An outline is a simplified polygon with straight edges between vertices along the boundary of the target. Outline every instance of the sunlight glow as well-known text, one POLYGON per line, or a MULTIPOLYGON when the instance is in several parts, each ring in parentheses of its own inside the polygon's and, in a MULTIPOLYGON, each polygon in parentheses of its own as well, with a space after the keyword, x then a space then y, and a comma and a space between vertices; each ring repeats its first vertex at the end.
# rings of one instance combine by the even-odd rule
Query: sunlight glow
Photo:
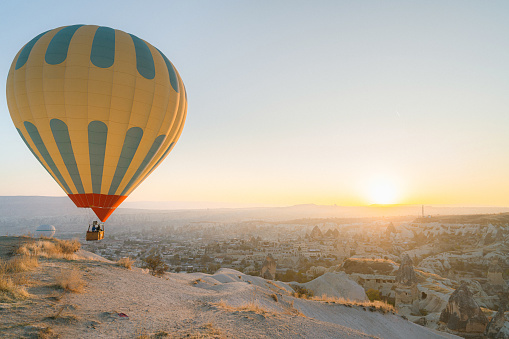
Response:
POLYGON ((394 184, 388 181, 377 181, 372 183, 370 189, 369 194, 371 203, 376 204, 393 204, 397 203, 398 194, 396 188, 394 184))

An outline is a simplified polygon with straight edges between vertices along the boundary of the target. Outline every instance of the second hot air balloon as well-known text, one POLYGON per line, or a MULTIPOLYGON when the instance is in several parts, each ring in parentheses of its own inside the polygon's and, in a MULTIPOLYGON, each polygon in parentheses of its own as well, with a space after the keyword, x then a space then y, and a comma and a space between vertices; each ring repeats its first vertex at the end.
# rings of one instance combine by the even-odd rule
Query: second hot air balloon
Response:
POLYGON ((187 96, 182 80, 173 65, 163 53, 147 42, 131 34, 110 28, 91 25, 72 25, 51 30, 38 35, 21 48, 12 63, 7 80, 7 100, 12 120, 19 134, 32 153, 78 207, 91 208, 101 221, 105 221, 126 198, 165 158, 178 140, 184 125, 187 109, 187 96))

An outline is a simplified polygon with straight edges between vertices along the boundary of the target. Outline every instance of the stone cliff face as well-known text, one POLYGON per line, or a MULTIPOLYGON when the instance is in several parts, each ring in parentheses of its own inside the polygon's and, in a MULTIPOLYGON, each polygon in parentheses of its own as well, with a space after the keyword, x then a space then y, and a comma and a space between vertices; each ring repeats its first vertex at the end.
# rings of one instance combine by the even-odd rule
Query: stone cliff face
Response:
POLYGON ((482 333, 485 331, 488 320, 475 300, 466 283, 463 283, 458 289, 451 294, 447 305, 440 315, 440 321, 446 324, 449 329, 456 331, 471 333, 482 333))
POLYGON ((413 285, 417 283, 417 280, 412 261, 409 256, 405 254, 402 259, 402 262, 399 268, 396 273, 396 282, 403 285, 409 286, 413 285))

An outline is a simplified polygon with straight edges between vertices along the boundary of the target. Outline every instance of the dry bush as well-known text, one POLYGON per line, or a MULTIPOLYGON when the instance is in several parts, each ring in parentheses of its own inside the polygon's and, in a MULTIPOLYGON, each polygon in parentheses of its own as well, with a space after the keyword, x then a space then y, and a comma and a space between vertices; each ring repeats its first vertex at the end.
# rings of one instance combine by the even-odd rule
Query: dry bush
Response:
POLYGON ((271 294, 271 298, 276 302, 278 302, 278 298, 276 294, 271 294))
POLYGON ((335 304, 339 304, 347 306, 357 306, 367 308, 371 311, 377 311, 381 313, 397 313, 393 305, 387 303, 382 301, 377 300, 371 301, 353 301, 348 299, 333 297, 329 297, 325 295, 320 296, 322 297, 313 297, 312 300, 318 301, 322 301, 335 304))
POLYGON ((293 299, 287 308, 286 306, 286 310, 282 313, 284 314, 292 316, 295 316, 306 317, 300 310, 294 307, 294 303, 293 299))
POLYGON ((81 244, 78 239, 66 240, 54 239, 54 240, 62 253, 65 254, 72 254, 76 252, 81 248, 81 244))
POLYGON ((46 240, 39 240, 34 242, 28 243, 23 244, 18 248, 17 253, 22 255, 29 256, 38 256, 42 257, 72 260, 74 256, 72 255, 81 248, 81 245, 77 239, 68 240, 52 239, 46 240))
POLYGON ((49 339, 57 337, 56 335, 50 327, 47 327, 42 329, 37 333, 37 337, 35 338, 42 339, 49 339))
POLYGON ((34 268, 39 266, 38 260, 36 257, 32 257, 23 255, 21 256, 16 256, 7 261, 2 261, 0 258, 0 274, 3 273, 7 274, 10 273, 18 273, 28 271, 34 268))
POLYGON ((264 315, 274 315, 277 314, 273 311, 264 308, 260 305, 253 301, 248 302, 243 304, 239 306, 234 306, 228 305, 222 298, 218 303, 212 304, 219 307, 225 310, 233 312, 235 311, 248 312, 253 312, 257 314, 264 315))
POLYGON ((308 299, 308 298, 312 298, 314 294, 313 291, 299 285, 291 284, 290 287, 292 287, 294 290, 294 297, 308 299))
POLYGON ((200 328, 204 330, 205 330, 204 337, 209 338, 223 338, 224 336, 221 330, 217 328, 211 323, 205 323, 207 324, 203 324, 200 328))
POLYGON ((25 289, 25 288, 14 283, 12 279, 4 274, 0 274, 0 302, 13 302, 17 300, 22 300, 27 299, 30 295, 25 289))
POLYGON ((85 283, 82 278, 82 274, 77 270, 73 269, 74 270, 62 270, 59 275, 56 276, 56 286, 61 288, 67 291, 78 293, 82 291, 85 285, 85 283))
POLYGON ((125 257, 120 259, 116 262, 117 267, 118 266, 123 267, 130 270, 132 269, 132 265, 134 264, 135 260, 128 257, 125 257))

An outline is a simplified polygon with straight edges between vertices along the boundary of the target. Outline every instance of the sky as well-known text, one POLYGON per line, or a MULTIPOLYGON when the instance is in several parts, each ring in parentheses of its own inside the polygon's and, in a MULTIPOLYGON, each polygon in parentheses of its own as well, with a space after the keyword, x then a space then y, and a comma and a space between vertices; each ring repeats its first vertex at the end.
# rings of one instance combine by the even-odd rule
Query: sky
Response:
MULTIPOLYGON (((158 47, 175 65, 186 86, 189 106, 185 128, 175 148, 161 166, 131 194, 128 201, 156 201, 220 202, 256 205, 288 205, 310 203, 333 205, 367 205, 375 203, 479 205, 509 206, 509 19, 509 3, 505 1, 268 1, 122 1, 3 1, 0 5, 1 20, 0 91, 5 93, 5 82, 12 60, 23 45, 38 34, 49 29, 72 24, 92 24, 106 26, 132 33, 158 47)), ((0 98, 0 195, 37 195, 60 196, 65 194, 26 148, 12 124, 3 94, 0 98)))

